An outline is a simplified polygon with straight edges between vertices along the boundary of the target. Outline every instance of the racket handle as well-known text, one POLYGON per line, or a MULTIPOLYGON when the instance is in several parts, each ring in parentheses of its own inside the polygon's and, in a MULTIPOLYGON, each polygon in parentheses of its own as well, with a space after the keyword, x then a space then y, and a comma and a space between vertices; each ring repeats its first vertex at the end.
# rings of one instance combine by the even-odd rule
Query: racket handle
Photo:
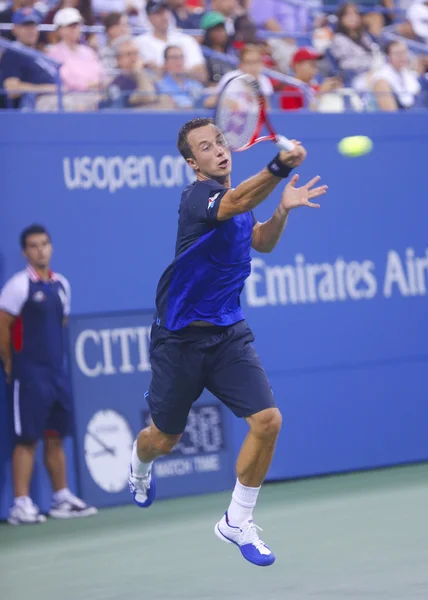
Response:
POLYGON ((295 146, 289 139, 284 136, 280 135, 276 135, 276 143, 277 147, 281 150, 288 151, 292 151, 295 147, 295 146))

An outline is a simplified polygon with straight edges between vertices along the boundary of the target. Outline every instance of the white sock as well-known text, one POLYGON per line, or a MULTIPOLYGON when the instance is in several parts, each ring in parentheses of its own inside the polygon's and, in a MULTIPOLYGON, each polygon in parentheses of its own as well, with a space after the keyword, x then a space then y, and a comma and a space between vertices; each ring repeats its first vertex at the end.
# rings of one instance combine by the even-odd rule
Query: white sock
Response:
POLYGON ((53 500, 54 502, 59 503, 63 502, 67 500, 70 494, 68 488, 64 488, 62 489, 57 491, 53 493, 53 500))
POLYGON ((14 498, 14 502, 15 506, 19 506, 22 507, 26 505, 30 502, 32 502, 30 497, 28 496, 19 496, 21 497, 16 497, 14 498))
POLYGON ((232 496, 232 500, 227 512, 229 523, 234 526, 239 526, 252 518, 252 513, 257 501, 258 494, 261 486, 256 488, 243 486, 237 478, 235 487, 232 496))
POLYGON ((147 474, 153 463, 153 461, 146 463, 141 462, 137 454, 137 442, 135 441, 133 445, 131 460, 132 469, 133 473, 136 477, 143 477, 147 474))

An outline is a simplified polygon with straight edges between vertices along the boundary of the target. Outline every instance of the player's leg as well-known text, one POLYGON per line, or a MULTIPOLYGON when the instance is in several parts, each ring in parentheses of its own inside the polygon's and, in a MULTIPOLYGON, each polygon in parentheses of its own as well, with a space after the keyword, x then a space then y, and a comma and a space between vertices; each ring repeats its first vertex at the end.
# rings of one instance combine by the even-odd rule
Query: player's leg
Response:
POLYGON ((197 338, 197 333, 188 328, 180 332, 170 332, 154 323, 152 328, 150 352, 152 378, 149 391, 146 396, 150 411, 152 423, 139 433, 133 447, 130 467, 129 486, 135 502, 139 506, 145 508, 150 506, 154 500, 156 491, 154 474, 152 467, 155 459, 171 452, 180 439, 185 429, 188 415, 193 403, 203 391, 203 353, 197 338))
POLYGON ((45 426, 44 437, 44 459, 46 468, 50 477, 53 490, 52 502, 49 514, 52 518, 65 519, 90 516, 97 513, 97 508, 88 505, 70 491, 67 484, 66 461, 63 444, 64 437, 70 435, 72 430, 72 406, 70 394, 68 388, 68 382, 65 374, 59 374, 50 381, 46 393, 51 400, 45 426))
POLYGON ((44 444, 44 463, 49 475, 54 493, 66 488, 67 487, 66 472, 66 460, 64 451, 62 441, 57 432, 50 430, 45 433, 44 444))
POLYGON ((267 408, 245 418, 249 425, 250 429, 240 451, 237 461, 236 469, 237 475, 237 481, 243 486, 254 489, 259 489, 262 484, 270 466, 273 456, 278 436, 281 428, 282 418, 278 408, 267 408))
POLYGON ((35 454, 37 446, 37 442, 32 442, 28 443, 17 443, 15 446, 12 457, 12 469, 14 493, 15 498, 25 497, 29 497, 30 484, 34 466, 35 454))
MULTIPOLYGON (((153 463, 156 458, 169 454, 181 438, 181 434, 166 434, 153 423, 139 433, 134 443, 131 458, 129 482, 130 491, 133 495, 135 503, 142 508, 147 508, 152 504, 155 498, 156 490, 155 478, 152 472, 153 463)), ((185 422, 183 426, 183 432, 185 427, 185 422)))
POLYGON ((15 444, 12 459, 12 472, 14 492, 14 503, 10 511, 8 522, 14 525, 40 523, 46 521, 46 517, 40 514, 38 507, 33 503, 30 497, 30 484, 34 466, 35 454, 38 440, 42 437, 43 429, 43 421, 45 414, 39 387, 35 381, 24 382, 20 380, 14 380, 11 385, 10 394, 12 405, 13 425, 15 444))
POLYGON ((239 417, 246 418, 250 429, 241 449, 237 463, 237 479, 230 504, 223 518, 216 526, 216 534, 225 541, 231 541, 239 546, 244 557, 251 562, 260 566, 266 566, 272 564, 275 558, 272 552, 260 539, 252 518, 253 510, 256 504, 261 485, 270 465, 281 426, 281 415, 275 404, 271 388, 259 359, 251 343, 254 339, 251 331, 244 321, 229 329, 219 348, 215 364, 207 387, 239 417))

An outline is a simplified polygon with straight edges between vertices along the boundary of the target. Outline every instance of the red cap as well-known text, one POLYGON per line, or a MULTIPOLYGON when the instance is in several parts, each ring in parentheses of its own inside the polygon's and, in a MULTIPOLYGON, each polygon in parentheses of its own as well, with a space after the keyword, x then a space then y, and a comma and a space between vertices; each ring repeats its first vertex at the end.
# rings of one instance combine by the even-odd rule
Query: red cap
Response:
POLYGON ((306 47, 302 47, 297 50, 293 56, 292 60, 292 64, 296 64, 296 63, 308 60, 318 60, 323 56, 317 52, 312 48, 306 47))

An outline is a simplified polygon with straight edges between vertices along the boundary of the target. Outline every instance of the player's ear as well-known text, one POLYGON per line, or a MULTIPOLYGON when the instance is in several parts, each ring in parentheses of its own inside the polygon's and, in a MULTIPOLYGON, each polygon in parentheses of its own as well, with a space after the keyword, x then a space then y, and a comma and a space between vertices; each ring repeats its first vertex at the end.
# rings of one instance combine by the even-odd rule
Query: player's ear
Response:
POLYGON ((196 172, 199 171, 199 168, 194 158, 187 158, 186 161, 189 166, 196 172))

